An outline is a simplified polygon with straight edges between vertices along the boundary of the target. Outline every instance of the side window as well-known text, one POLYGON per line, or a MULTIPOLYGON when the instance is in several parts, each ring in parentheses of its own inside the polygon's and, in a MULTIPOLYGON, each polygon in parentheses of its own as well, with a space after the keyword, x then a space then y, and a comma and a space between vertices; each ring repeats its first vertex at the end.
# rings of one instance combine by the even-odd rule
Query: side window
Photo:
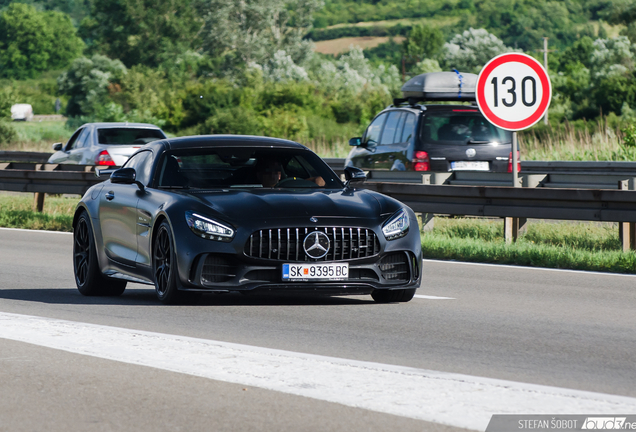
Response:
POLYGON ((402 111, 391 111, 384 126, 380 143, 382 145, 390 144, 394 143, 395 132, 396 132, 399 121, 402 116, 402 111))
POLYGON ((88 128, 85 128, 82 132, 78 139, 75 141, 72 147, 74 149, 78 149, 83 147, 86 145, 88 136, 90 135, 88 128))
POLYGON ((403 130, 405 120, 409 113, 403 112, 399 119, 396 130, 393 142, 396 143, 402 143, 401 138, 403 130))
POLYGON ((74 148, 75 144, 78 139, 78 137, 86 130, 83 128, 75 132, 69 140, 66 145, 65 150, 67 151, 73 148, 74 148))
POLYGON ((406 116, 402 133, 401 142, 405 142, 410 141, 414 134, 416 116, 409 112, 406 116))
POLYGON ((124 167, 129 168, 134 168, 136 172, 136 180, 140 181, 143 185, 148 185, 150 178, 150 173, 152 166, 150 162, 151 151, 144 151, 132 156, 124 165, 124 167))
POLYGON ((388 114, 384 113, 376 118, 369 126, 367 130, 363 139, 363 143, 369 143, 378 144, 380 140, 380 133, 385 120, 388 114))

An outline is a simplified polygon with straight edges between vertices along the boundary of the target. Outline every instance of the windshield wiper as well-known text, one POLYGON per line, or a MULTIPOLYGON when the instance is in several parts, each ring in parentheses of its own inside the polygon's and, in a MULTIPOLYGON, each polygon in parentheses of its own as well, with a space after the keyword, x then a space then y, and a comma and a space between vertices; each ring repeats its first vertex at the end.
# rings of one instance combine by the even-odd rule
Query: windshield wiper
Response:
POLYGON ((185 186, 176 185, 172 186, 160 186, 157 188, 162 189, 190 189, 190 187, 189 186, 185 186))

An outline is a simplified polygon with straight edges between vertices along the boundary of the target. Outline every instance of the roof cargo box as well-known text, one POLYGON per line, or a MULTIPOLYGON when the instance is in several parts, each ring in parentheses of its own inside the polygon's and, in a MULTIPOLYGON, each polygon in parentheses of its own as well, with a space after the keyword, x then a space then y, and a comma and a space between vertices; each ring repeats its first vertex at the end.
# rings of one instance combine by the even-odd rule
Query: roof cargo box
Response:
POLYGON ((477 75, 470 73, 448 72, 432 72, 419 75, 411 79, 402 86, 401 90, 405 99, 412 99, 434 101, 475 101, 475 90, 477 79, 477 75))

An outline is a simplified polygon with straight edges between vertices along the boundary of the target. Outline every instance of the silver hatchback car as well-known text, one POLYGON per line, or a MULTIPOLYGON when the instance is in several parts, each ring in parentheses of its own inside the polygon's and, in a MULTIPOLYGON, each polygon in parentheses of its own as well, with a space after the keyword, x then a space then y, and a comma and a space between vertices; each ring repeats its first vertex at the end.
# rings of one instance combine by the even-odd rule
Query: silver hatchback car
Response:
POLYGON ((136 123, 87 123, 78 128, 66 144, 60 143, 53 144, 53 148, 56 152, 49 158, 48 163, 53 164, 70 164, 108 166, 122 166, 134 152, 142 146, 153 141, 166 138, 164 132, 158 127, 152 124, 136 123))

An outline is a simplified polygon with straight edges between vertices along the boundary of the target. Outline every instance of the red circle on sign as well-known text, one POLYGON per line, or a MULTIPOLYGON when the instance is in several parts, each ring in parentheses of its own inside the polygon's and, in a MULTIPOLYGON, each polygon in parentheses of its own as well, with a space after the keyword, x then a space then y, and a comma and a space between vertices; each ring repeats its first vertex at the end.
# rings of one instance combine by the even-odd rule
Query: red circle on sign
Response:
POLYGON ((533 125, 543 117, 551 99, 551 85, 547 73, 541 64, 536 60, 528 55, 516 53, 510 53, 508 54, 503 54, 494 58, 484 66, 478 77, 476 88, 476 95, 478 106, 484 116, 493 124, 501 128, 509 130, 520 130, 525 129, 533 125), (510 63, 515 62, 524 64, 532 68, 539 78, 541 82, 543 90, 542 98, 536 111, 524 120, 516 121, 510 121, 503 119, 495 114, 490 108, 487 103, 484 94, 484 89, 487 79, 495 68, 505 63, 510 63))

